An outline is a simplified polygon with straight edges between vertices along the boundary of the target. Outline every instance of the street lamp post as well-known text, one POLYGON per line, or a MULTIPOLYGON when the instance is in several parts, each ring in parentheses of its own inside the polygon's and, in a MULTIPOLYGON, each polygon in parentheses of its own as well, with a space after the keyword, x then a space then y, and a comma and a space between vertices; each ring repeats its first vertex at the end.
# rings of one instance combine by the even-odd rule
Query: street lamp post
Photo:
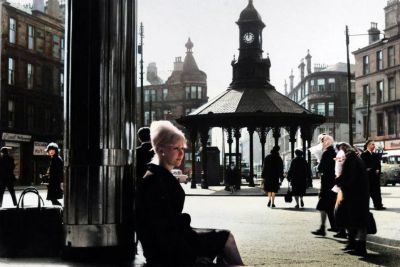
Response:
POLYGON ((349 135, 349 143, 352 147, 353 143, 353 139, 352 110, 352 106, 351 87, 351 76, 350 67, 349 48, 349 38, 348 27, 346 24, 346 42, 347 62, 347 88, 348 110, 348 115, 349 135))

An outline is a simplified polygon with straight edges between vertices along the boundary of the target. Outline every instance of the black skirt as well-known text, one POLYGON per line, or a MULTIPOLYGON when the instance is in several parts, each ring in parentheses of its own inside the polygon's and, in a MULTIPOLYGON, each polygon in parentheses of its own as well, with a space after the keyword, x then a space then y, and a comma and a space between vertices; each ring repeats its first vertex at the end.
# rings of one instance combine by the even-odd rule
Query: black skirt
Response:
POLYGON ((221 254, 224 248, 230 233, 230 231, 226 230, 215 229, 193 228, 193 229, 197 234, 197 255, 201 257, 207 257, 212 261, 217 255, 221 254))
POLYGON ((337 194, 335 192, 331 191, 327 191, 327 192, 322 193, 317 205, 316 209, 320 211, 324 211, 328 212, 332 211, 333 213, 335 207, 336 199, 337 194))

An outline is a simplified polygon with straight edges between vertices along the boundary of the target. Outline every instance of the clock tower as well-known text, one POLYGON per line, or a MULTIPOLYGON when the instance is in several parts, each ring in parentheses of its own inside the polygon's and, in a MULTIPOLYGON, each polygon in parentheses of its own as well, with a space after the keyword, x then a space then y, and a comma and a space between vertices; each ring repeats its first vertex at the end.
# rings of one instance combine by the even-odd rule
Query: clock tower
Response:
POLYGON ((262 31, 265 26, 261 19, 261 17, 253 5, 253 0, 249 0, 247 7, 242 11, 237 22, 236 22, 239 27, 239 56, 237 62, 235 59, 232 61, 233 75, 232 83, 230 85, 231 88, 251 87, 263 87, 269 84, 269 70, 271 65, 269 57, 263 59, 262 56, 263 51, 262 48, 262 31))

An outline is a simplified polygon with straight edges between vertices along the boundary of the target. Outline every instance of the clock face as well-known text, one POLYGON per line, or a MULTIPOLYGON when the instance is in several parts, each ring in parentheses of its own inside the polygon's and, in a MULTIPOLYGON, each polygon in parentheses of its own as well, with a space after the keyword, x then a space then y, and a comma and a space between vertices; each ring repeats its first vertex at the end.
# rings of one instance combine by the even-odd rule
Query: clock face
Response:
POLYGON ((243 40, 244 42, 249 44, 253 42, 254 40, 254 34, 250 32, 248 32, 243 35, 243 40))

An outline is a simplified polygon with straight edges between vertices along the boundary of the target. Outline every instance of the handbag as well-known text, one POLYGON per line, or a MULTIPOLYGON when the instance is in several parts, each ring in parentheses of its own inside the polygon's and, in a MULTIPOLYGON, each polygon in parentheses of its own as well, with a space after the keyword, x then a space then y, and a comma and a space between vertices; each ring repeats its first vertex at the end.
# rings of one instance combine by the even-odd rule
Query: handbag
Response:
POLYGON ((293 200, 293 196, 290 185, 289 180, 288 183, 288 189, 284 197, 286 203, 291 203, 293 200))
POLYGON ((0 257, 46 257, 59 256, 64 240, 62 216, 62 207, 45 207, 44 202, 37 189, 33 187, 28 187, 22 192, 16 207, 10 208, 0 208, 0 257), (24 199, 27 194, 35 194, 37 197, 37 205, 33 206, 25 206, 24 199))
POLYGON ((367 234, 376 234, 377 232, 377 228, 375 220, 372 213, 370 211, 368 217, 367 234))

